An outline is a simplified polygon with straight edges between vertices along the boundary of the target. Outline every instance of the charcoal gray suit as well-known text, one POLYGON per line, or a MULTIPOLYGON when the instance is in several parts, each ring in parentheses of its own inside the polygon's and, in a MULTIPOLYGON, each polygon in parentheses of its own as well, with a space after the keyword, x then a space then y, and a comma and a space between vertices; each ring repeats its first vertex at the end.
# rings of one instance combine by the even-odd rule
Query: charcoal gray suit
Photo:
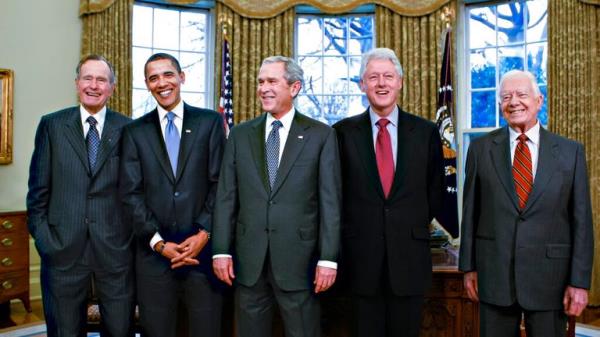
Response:
POLYGON ((29 229, 41 258, 41 278, 43 302, 49 336, 77 336, 81 334, 86 318, 86 300, 90 284, 90 278, 94 277, 100 301, 103 321, 110 334, 114 336, 126 336, 132 315, 133 299, 133 281, 131 241, 131 226, 121 218, 121 205, 118 195, 118 175, 120 159, 120 143, 122 127, 128 123, 130 119, 107 109, 95 170, 91 171, 88 162, 88 156, 79 107, 72 107, 42 117, 35 138, 35 148, 31 161, 27 204, 29 229))

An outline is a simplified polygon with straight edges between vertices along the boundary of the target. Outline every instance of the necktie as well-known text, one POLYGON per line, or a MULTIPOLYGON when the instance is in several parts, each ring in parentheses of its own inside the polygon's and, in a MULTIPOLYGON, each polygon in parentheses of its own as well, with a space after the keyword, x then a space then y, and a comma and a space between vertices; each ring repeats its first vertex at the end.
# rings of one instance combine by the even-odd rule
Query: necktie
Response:
POLYGON ((279 156, 280 144, 279 129, 283 126, 280 120, 276 120, 272 122, 272 128, 268 136, 265 146, 266 153, 267 167, 269 178, 269 182, 272 189, 276 179, 278 166, 279 162, 279 156))
POLYGON ((178 158, 179 149, 180 141, 180 136, 177 128, 174 123, 175 115, 173 112, 168 112, 166 116, 167 120, 167 124, 165 130, 165 142, 168 154, 174 175, 176 175, 178 158))
POLYGON ((393 155, 390 136, 386 126, 391 122, 387 119, 383 118, 378 120, 376 124, 379 128, 376 143, 376 157, 377 165, 381 182, 385 197, 387 198, 391 189, 394 177, 394 168, 393 155))
POLYGON ((87 118, 88 125, 89 123, 89 128, 88 132, 86 136, 86 142, 88 153, 88 159, 91 172, 94 171, 98 152, 100 143, 100 139, 98 131, 96 127, 98 122, 92 115, 87 118))
POLYGON ((528 138, 525 134, 521 134, 518 138, 519 142, 516 147, 513 162, 513 176, 520 209, 525 207, 529 194, 532 189, 533 180, 532 167, 531 154, 526 142, 528 138))

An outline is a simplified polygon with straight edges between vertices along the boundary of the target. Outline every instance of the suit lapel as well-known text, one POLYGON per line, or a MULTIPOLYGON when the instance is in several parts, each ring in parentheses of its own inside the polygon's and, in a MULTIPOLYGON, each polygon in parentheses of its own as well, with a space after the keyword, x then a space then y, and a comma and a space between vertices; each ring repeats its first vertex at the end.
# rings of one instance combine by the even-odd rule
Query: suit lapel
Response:
POLYGON ((198 114, 194 114, 190 113, 187 104, 184 103, 184 114, 182 128, 181 133, 180 148, 178 158, 176 181, 180 179, 190 154, 192 150, 195 138, 199 135, 199 125, 200 119, 198 114))
POLYGON ((306 131, 311 127, 305 120, 303 115, 296 111, 290 129, 277 173, 277 175, 271 194, 275 195, 280 188, 287 177, 292 167, 296 161, 304 146, 309 139, 310 134, 306 131))
POLYGON ((66 122, 66 127, 67 131, 65 133, 66 137, 80 160, 82 164, 86 169, 89 173, 89 165, 87 151, 84 137, 83 132, 83 128, 79 111, 79 107, 74 107, 71 114, 69 119, 66 122))
POLYGON ((356 126, 358 137, 352 137, 359 154, 370 182, 377 192, 380 197, 384 199, 383 189, 381 183, 378 171, 374 147, 372 128, 369 114, 369 110, 366 110, 361 116, 356 126))
POLYGON ((527 202, 523 212, 524 212, 531 208, 532 206, 549 184, 552 177, 557 168, 559 148, 558 144, 554 142, 549 132, 540 127, 540 137, 539 152, 536 173, 533 186, 527 202))
POLYGON ((501 184, 517 209, 519 208, 517 196, 515 190, 512 172, 512 167, 508 132, 508 128, 504 127, 498 134, 496 134, 492 140, 492 145, 490 152, 492 164, 501 183, 501 184))
POLYGON ((171 166, 163 138, 157 109, 155 109, 145 117, 145 127, 143 131, 150 148, 154 153, 157 158, 159 163, 165 174, 174 184, 175 178, 171 166))
POLYGON ((254 161, 258 174, 261 178, 265 190, 268 194, 270 190, 268 179, 266 164, 265 153, 265 126, 266 114, 264 114, 260 117, 251 122, 255 124, 252 127, 252 132, 249 133, 249 139, 248 139, 252 153, 252 158, 254 158, 254 161))
POLYGON ((414 123, 411 123, 402 110, 398 108, 397 139, 397 145, 396 164, 393 184, 389 196, 390 200, 401 190, 399 186, 403 186, 402 181, 405 176, 406 165, 411 162, 410 160, 412 153, 411 151, 415 148, 413 141, 414 138, 412 134, 414 130, 414 123))
POLYGON ((118 141, 116 134, 119 128, 114 125, 114 116, 115 112, 107 109, 106 116, 102 133, 100 145, 98 155, 94 172, 92 172, 92 175, 95 175, 99 170, 118 141))

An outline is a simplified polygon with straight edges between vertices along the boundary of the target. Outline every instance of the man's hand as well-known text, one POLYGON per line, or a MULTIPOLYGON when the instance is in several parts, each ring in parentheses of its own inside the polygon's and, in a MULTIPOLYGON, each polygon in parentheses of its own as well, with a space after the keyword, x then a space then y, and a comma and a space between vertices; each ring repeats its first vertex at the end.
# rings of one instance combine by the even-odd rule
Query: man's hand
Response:
POLYGON ((567 316, 579 316, 586 307, 588 302, 588 290, 571 286, 567 286, 564 295, 563 299, 564 311, 567 316))
POLYGON ((180 254, 172 258, 171 259, 171 268, 174 269, 186 265, 198 265, 199 262, 196 257, 206 245, 209 239, 206 231, 202 230, 196 234, 189 237, 183 242, 176 246, 177 250, 180 254))
POLYGON ((213 270, 217 277, 222 281, 231 286, 233 280, 235 276, 233 269, 232 257, 219 257, 213 259, 213 270))
POLYGON ((478 293, 477 272, 466 272, 464 275, 464 286, 467 292, 468 297, 473 301, 476 302, 480 301, 479 300, 478 293))
POLYGON ((315 278, 313 283, 315 284, 315 293, 323 292, 330 288, 334 283, 336 278, 337 270, 332 268, 317 266, 316 269, 315 278))

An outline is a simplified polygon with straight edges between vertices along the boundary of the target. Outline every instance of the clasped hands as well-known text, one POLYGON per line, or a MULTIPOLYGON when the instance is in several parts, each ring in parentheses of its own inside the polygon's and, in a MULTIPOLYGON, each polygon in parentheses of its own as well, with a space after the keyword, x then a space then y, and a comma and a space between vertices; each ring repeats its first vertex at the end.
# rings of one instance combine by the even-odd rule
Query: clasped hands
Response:
MULTIPOLYGON (((175 269, 187 265, 197 265, 201 262, 196 257, 206 245, 209 239, 207 231, 202 230, 178 244, 173 242, 164 242, 164 247, 161 253, 162 256, 170 260, 171 264, 171 269, 175 269)), ((162 241, 156 244, 161 244, 162 241)))

